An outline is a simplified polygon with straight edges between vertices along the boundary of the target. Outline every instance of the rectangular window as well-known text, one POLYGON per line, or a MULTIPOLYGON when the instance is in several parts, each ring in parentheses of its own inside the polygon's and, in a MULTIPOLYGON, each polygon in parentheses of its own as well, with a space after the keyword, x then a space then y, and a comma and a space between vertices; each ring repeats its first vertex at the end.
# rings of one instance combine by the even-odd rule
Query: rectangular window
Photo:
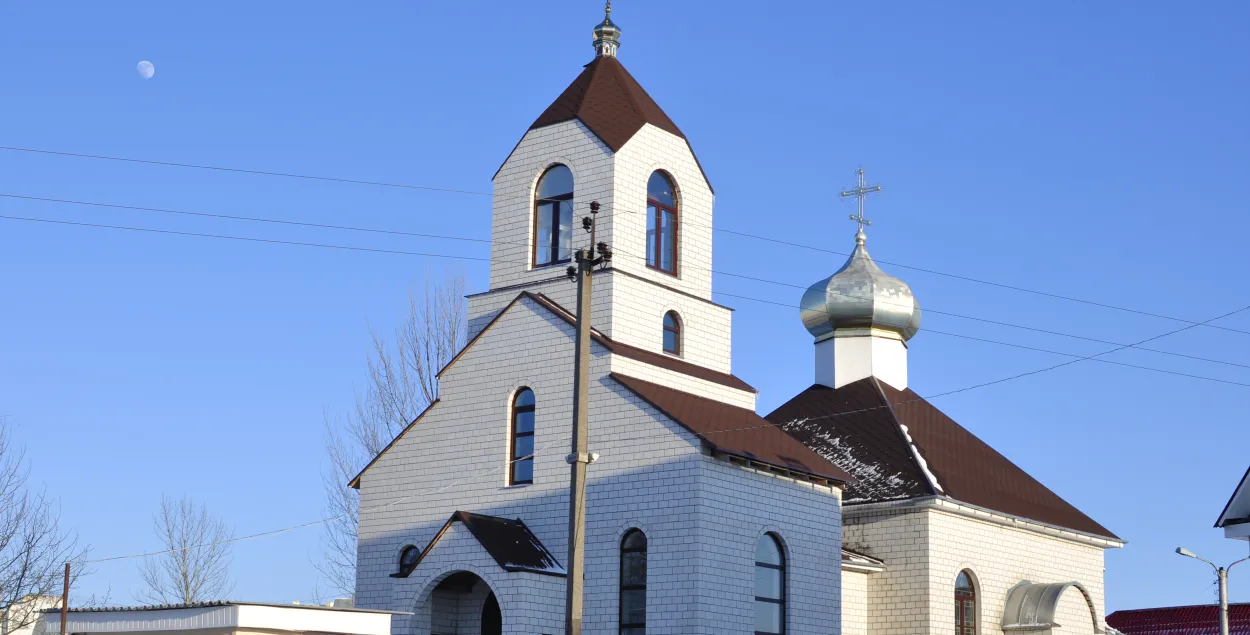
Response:
POLYGON ((571 260, 572 254, 573 205, 571 200, 547 200, 538 202, 536 210, 535 245, 534 262, 535 266, 542 266, 571 260))
POLYGON ((647 212, 647 266, 671 274, 676 274, 677 258, 677 219, 675 211, 653 204, 648 205, 647 212))

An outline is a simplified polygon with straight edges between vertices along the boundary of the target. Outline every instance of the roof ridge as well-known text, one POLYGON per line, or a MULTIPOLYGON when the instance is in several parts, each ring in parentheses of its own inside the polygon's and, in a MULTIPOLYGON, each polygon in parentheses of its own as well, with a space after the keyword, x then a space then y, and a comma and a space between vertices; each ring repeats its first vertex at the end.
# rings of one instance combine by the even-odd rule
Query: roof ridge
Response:
POLYGON ((898 434, 899 440, 905 444, 909 451, 909 457, 912 464, 923 478, 926 486, 930 491, 930 495, 941 496, 946 496, 944 491, 937 482, 936 475, 932 474, 910 434, 903 430, 904 425, 901 420, 896 409, 880 384, 880 380, 874 376, 870 376, 869 379, 886 410, 889 412, 894 424, 894 431, 898 434))

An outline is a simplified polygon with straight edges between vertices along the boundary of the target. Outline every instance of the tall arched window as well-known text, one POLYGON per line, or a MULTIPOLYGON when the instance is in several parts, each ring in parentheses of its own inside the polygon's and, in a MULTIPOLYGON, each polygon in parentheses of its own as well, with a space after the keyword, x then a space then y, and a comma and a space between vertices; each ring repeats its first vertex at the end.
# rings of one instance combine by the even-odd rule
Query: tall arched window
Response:
POLYGON ((670 311, 665 314, 663 321, 663 351, 669 353, 680 356, 682 345, 681 321, 679 315, 674 311, 670 311))
POLYGON ((539 180, 536 191, 535 206, 534 266, 540 266, 569 261, 572 253, 572 236, 574 181, 572 172, 565 165, 556 165, 549 168, 539 180))
POLYGON ((621 635, 645 635, 646 619, 647 547, 647 538, 641 530, 631 529, 624 536, 621 543, 620 598, 619 631, 621 635))
POLYGON ((535 416, 535 395, 529 388, 523 388, 517 392, 513 402, 511 428, 510 477, 509 482, 513 485, 533 483, 533 467, 535 416))
POLYGON ((655 171, 650 177, 648 183, 647 212, 647 266, 675 276, 677 272, 678 217, 676 196, 671 181, 663 172, 655 171))
POLYGON ((772 534, 766 534, 757 542, 755 574, 755 635, 781 635, 785 633, 785 560, 779 539, 772 534))
POLYGON ((961 571, 957 577, 955 585, 955 617, 956 635, 977 635, 977 597, 971 574, 967 571, 961 571))

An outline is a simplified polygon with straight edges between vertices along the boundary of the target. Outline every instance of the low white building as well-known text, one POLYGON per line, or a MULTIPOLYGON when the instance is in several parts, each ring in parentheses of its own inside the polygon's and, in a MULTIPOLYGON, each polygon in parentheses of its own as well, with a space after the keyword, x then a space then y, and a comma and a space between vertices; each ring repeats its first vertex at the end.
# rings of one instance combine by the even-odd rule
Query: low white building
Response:
POLYGON ((1250 541, 1250 470, 1247 470, 1219 518, 1215 527, 1223 529, 1227 538, 1250 541))
MULTIPOLYGON (((391 635, 392 611, 335 608, 312 605, 292 605, 221 601, 199 603, 107 608, 71 608, 68 612, 66 632, 73 635, 256 635, 293 635, 318 634, 353 635, 391 635)), ((60 611, 50 608, 43 613, 35 629, 36 635, 50 635, 60 632, 60 611)))

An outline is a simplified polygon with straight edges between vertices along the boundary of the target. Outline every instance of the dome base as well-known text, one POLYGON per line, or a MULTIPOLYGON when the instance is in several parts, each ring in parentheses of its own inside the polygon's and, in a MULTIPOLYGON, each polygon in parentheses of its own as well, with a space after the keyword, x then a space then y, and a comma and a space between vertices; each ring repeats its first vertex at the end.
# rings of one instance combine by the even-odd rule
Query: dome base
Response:
POLYGON ((815 344, 815 382, 835 389, 868 377, 874 377, 899 390, 906 390, 908 383, 907 360, 907 345, 898 334, 890 332, 880 332, 875 329, 839 329, 829 337, 815 344))

